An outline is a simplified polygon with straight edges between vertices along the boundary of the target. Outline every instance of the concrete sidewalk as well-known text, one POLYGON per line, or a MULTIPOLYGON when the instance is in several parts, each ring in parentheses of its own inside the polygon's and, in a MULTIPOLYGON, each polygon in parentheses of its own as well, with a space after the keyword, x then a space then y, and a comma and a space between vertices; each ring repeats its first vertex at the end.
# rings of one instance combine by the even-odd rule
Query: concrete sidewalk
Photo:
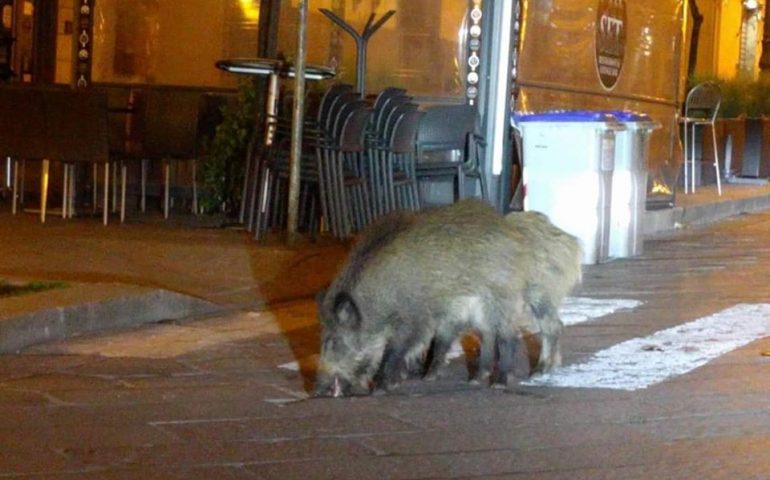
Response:
POLYGON ((327 283, 344 258, 347 248, 343 243, 323 239, 316 243, 302 241, 290 248, 276 237, 263 244, 256 243, 244 230, 207 226, 205 220, 187 216, 167 222, 152 216, 129 219, 126 223, 103 226, 97 218, 78 218, 66 221, 53 215, 42 225, 35 215, 24 214, 13 216, 6 210, 0 210, 0 279, 13 282, 52 280, 66 282, 69 288, 0 299, 0 352, 14 351, 26 345, 101 329, 180 318, 225 310, 258 310, 266 306, 312 295, 327 283), (95 317, 111 320, 96 323, 95 317))
MULTIPOLYGON (((258 310, 266 306, 310 296, 327 284, 345 257, 348 245, 327 238, 315 243, 304 241, 293 247, 286 246, 281 238, 273 237, 263 244, 257 243, 243 229, 214 227, 210 219, 179 215, 166 222, 154 215, 130 217, 125 224, 112 223, 105 228, 96 217, 64 220, 52 214, 45 225, 34 214, 11 215, 6 204, 0 204, 0 279, 15 281, 54 280, 67 282, 70 286, 67 292, 44 292, 0 300, 0 352, 14 351, 27 345, 64 338, 90 331, 192 316, 225 310, 258 310), (109 322, 94 319, 111 318, 109 322)), ((645 233, 650 236, 686 226, 708 223, 741 213, 770 209, 770 186, 725 185, 722 197, 717 196, 715 187, 700 187, 695 195, 677 195, 675 208, 646 212, 645 233)))

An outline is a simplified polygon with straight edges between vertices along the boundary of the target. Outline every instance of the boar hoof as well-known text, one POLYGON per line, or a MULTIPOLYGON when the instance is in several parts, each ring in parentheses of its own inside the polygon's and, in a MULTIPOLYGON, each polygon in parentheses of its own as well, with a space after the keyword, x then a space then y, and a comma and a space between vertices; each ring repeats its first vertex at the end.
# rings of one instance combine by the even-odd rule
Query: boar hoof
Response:
POLYGON ((497 372, 491 384, 491 387, 505 389, 509 383, 509 374, 506 372, 497 372))

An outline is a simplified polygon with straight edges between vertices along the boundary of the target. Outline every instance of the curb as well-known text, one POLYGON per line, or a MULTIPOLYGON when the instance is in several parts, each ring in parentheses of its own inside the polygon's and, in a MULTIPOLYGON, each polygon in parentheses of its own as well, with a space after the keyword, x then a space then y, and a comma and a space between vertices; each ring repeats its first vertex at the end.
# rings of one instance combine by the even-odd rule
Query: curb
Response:
POLYGON ((35 344, 59 340, 92 332, 122 328, 167 320, 175 320, 197 315, 211 314, 217 311, 221 308, 207 301, 161 289, 156 289, 143 292, 117 296, 97 301, 40 309, 0 319, 0 353, 13 353, 35 344))
POLYGON ((744 213, 752 213, 770 210, 770 194, 762 196, 731 200, 710 204, 650 211, 645 211, 644 222, 644 236, 650 236, 690 225, 703 225, 726 219, 744 213))

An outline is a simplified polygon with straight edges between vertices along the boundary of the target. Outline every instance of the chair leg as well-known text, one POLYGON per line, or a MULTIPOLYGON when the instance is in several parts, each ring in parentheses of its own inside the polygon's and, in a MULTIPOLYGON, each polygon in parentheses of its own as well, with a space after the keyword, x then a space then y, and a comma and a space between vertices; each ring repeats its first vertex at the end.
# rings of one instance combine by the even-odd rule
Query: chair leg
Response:
POLYGON ((271 173, 269 168, 265 168, 261 174, 259 181, 260 181, 260 186, 257 197, 257 208, 254 225, 254 236, 256 240, 260 241, 264 239, 264 234, 270 213, 270 206, 269 204, 271 181, 270 177, 271 173))
POLYGON ((691 193, 695 193, 696 179, 695 171, 696 159, 695 153, 696 135, 696 126, 697 125, 693 124, 691 133, 690 142, 691 166, 691 173, 690 177, 691 181, 691 193))
POLYGON ((169 215, 170 203, 170 165, 169 161, 165 160, 163 161, 164 177, 164 219, 168 219, 169 215))
POLYGON ((489 200, 487 188, 486 183, 483 172, 478 172, 479 178, 480 187, 482 195, 482 199, 486 201, 489 200))
POLYGON ((117 213, 118 193, 118 178, 119 170, 117 161, 112 162, 112 213, 117 213))
POLYGON ((41 214, 40 212, 41 223, 45 223, 46 216, 47 200, 48 189, 49 179, 49 160, 45 158, 42 162, 41 181, 41 198, 40 202, 41 206, 41 214))
POLYGON ((62 167, 63 174, 62 195, 62 207, 61 211, 62 219, 66 219, 67 217, 68 206, 69 192, 69 165, 63 162, 62 167))
POLYGON ((718 195, 721 196, 721 184, 719 164, 719 158, 717 146, 715 127, 713 123, 711 124, 712 136, 712 140, 714 151, 714 157, 715 159, 714 164, 718 191, 718 195))
POLYGON ((193 195, 192 206, 194 215, 199 215, 198 207, 198 203, 197 180, 197 160, 192 158, 192 185, 193 195))
MULTIPOLYGON (((318 148, 316 150, 316 165, 318 178, 317 183, 317 196, 321 210, 320 214, 324 222, 328 222, 328 211, 326 202, 325 191, 326 186, 323 167, 323 163, 321 159, 321 154, 318 148)), ((319 221, 319 234, 323 225, 319 221)))
POLYGON ((23 206, 25 202, 25 192, 26 164, 26 160, 22 159, 20 175, 21 175, 19 201, 23 206))
POLYGON ((457 167, 457 172, 456 177, 457 181, 458 197, 462 201, 465 197, 465 177, 462 165, 457 167))
POLYGON ((688 164, 689 160, 689 154, 688 131, 688 123, 685 119, 683 130, 684 143, 683 148, 683 162, 684 184, 684 192, 685 194, 689 193, 689 176, 688 174, 689 168, 688 164))
POLYGON ((147 174, 149 159, 143 158, 141 159, 140 186, 141 190, 140 207, 141 212, 144 213, 146 212, 146 194, 147 174))
POLYGON ((241 202, 239 210, 239 221, 242 225, 245 223, 247 206, 249 203, 249 194, 251 190, 249 185, 251 177, 252 159, 254 144, 254 136, 249 143, 246 156, 246 162, 244 168, 244 178, 242 188, 241 202))
POLYGON ((125 219, 126 201, 126 193, 127 171, 127 166, 125 163, 121 163, 121 191, 120 214, 120 222, 124 223, 125 219))
POLYGON ((93 163, 92 168, 92 214, 96 214, 97 210, 98 200, 98 163, 93 163))
POLYGON ((246 230, 249 232, 253 231, 255 219, 259 218, 260 213, 258 209, 259 199, 261 195, 260 185, 262 184, 263 168, 263 161, 258 161, 253 166, 252 178, 250 188, 251 192, 249 196, 248 215, 248 220, 246 224, 246 230))
POLYGON ((12 199, 12 214, 17 215, 18 192, 19 184, 19 160, 14 160, 13 176, 12 199))
POLYGON ((76 167, 74 163, 71 167, 69 194, 70 193, 69 201, 68 218, 73 218, 74 214, 74 209, 76 193, 76 167))
POLYGON ((110 172, 110 162, 106 161, 104 164, 104 183, 103 206, 103 225, 108 225, 109 205, 109 194, 110 172))

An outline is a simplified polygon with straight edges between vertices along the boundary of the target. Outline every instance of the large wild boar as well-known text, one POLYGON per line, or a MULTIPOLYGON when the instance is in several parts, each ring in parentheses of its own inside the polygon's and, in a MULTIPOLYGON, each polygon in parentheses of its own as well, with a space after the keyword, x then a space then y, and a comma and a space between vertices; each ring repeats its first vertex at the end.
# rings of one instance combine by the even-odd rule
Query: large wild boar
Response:
POLYGON ((541 352, 536 370, 546 373, 561 364, 560 336, 563 325, 559 316, 559 308, 564 298, 581 280, 581 248, 577 239, 552 224, 544 214, 537 212, 514 212, 506 215, 505 220, 513 230, 523 237, 526 244, 532 270, 527 279, 527 291, 525 295, 533 317, 533 326, 529 333, 540 332, 542 340, 541 352))
MULTIPOLYGON (((433 353, 427 375, 432 376, 443 363, 450 345, 467 330, 476 331, 481 341, 477 378, 485 381, 495 369, 495 382, 506 383, 513 366, 513 354, 523 329, 531 329, 533 320, 558 320, 558 316, 533 313, 541 305, 531 305, 526 296, 538 292, 541 286, 530 282, 536 270, 532 255, 533 241, 513 222, 507 221, 483 201, 465 200, 448 207, 434 209, 418 214, 399 213, 386 217, 366 231, 329 289, 319 295, 319 320, 322 328, 320 361, 316 387, 316 394, 336 396, 353 393, 368 393, 372 385, 387 388, 400 380, 403 372, 421 360, 433 341, 433 353)), ((539 327, 540 331, 555 335, 560 332, 560 328, 539 327)))

